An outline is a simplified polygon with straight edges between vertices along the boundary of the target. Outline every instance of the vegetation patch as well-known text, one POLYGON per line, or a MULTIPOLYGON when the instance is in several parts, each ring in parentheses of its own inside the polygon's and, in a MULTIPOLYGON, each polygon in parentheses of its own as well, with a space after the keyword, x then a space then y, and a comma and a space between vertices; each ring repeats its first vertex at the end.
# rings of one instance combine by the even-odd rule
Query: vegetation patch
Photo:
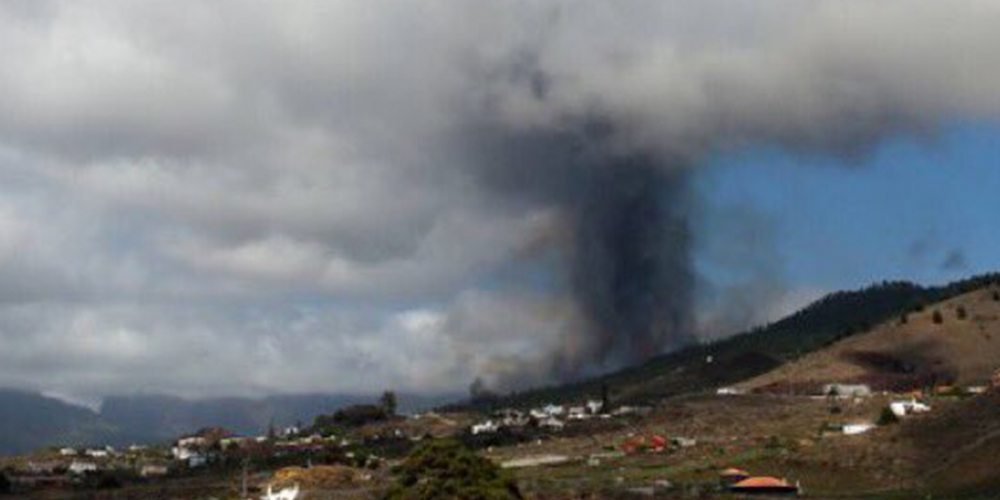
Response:
POLYGON ((385 496, 386 500, 429 500, 445 498, 456 498, 470 500, 507 500, 523 498, 514 480, 492 462, 479 456, 455 439, 441 439, 431 441, 415 449, 395 471, 394 483, 385 496))

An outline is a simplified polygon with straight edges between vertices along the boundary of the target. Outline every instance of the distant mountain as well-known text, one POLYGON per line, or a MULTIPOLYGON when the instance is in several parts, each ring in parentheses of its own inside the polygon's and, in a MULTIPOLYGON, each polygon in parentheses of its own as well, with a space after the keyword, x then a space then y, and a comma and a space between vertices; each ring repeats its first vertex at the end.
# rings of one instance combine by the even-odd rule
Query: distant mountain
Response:
MULTIPOLYGON (((181 434, 210 426, 220 426, 242 435, 253 435, 265 432, 271 424, 279 428, 301 423, 310 424, 316 415, 330 413, 349 405, 374 402, 378 396, 361 395, 297 394, 271 396, 258 399, 229 397, 200 400, 190 400, 172 396, 156 395, 143 395, 108 397, 101 406, 101 416, 118 430, 122 439, 147 442, 169 440, 181 434)), ((407 412, 429 408, 454 400, 454 396, 431 397, 406 394, 398 394, 399 412, 407 412)))
POLYGON ((119 396, 106 398, 101 407, 101 417, 116 427, 122 439, 142 441, 165 441, 203 427, 220 426, 239 434, 250 435, 265 431, 272 423, 277 427, 289 426, 299 422, 310 422, 315 415, 329 412, 341 407, 365 401, 372 401, 372 397, 309 394, 305 395, 268 397, 260 399, 238 398, 224 398, 201 400, 189 400, 172 396, 158 395, 119 396))
POLYGON ((977 276, 938 287, 925 287, 906 282, 884 282, 854 291, 835 292, 824 297, 786 318, 719 341, 691 346, 677 351, 657 356, 642 364, 605 375, 577 382, 534 389, 497 398, 482 399, 453 407, 458 408, 486 409, 498 406, 522 407, 548 402, 578 401, 587 398, 598 398, 605 386, 614 401, 621 403, 642 403, 680 394, 708 390, 737 383, 758 376, 809 353, 819 350, 909 312, 928 309, 930 305, 970 292, 1000 285, 1000 273, 977 276))
MULTIPOLYGON (((311 423, 316 415, 330 413, 345 406, 376 401, 378 395, 337 395, 315 394, 279 395, 257 399, 236 397, 193 400, 163 395, 116 396, 105 399, 100 412, 27 391, 0 388, 0 454, 17 454, 52 445, 75 445, 110 444, 119 446, 134 443, 160 443, 207 426, 220 426, 242 435, 257 435, 265 432, 272 423, 279 428, 299 423, 311 423)), ((457 399, 453 396, 427 396, 398 394, 399 411, 406 412, 434 407, 457 399)))
POLYGON ((36 393, 10 389, 0 389, 0 453, 20 453, 32 450, 45 445, 61 443, 93 441, 111 438, 114 434, 114 430, 104 422, 96 412, 36 393))

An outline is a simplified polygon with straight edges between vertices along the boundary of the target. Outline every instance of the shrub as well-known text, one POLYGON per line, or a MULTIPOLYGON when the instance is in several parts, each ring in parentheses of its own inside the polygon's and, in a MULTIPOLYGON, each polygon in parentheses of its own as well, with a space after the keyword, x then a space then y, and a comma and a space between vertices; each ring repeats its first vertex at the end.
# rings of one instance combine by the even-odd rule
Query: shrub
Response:
POLYGON ((992 300, 996 302, 1000 302, 1000 291, 994 290, 992 294, 992 300))
POLYGON ((10 480, 7 476, 5 472, 0 471, 0 496, 10 492, 12 488, 12 485, 10 480))
POLYGON ((359 427, 371 423, 387 420, 390 416, 386 413, 386 409, 378 405, 362 404, 350 406, 339 410, 332 415, 319 415, 314 419, 313 430, 322 434, 335 434, 342 430, 343 427, 359 427))
POLYGON ((908 322, 908 315, 907 313, 903 313, 900 317, 899 322, 901 324, 907 324, 908 322))
POLYGON ((943 317, 940 312, 939 310, 935 310, 932 315, 932 320, 935 324, 939 324, 943 323, 943 317))
POLYGON ((448 498, 470 500, 515 500, 523 498, 515 482, 495 464, 477 455, 458 441, 451 439, 441 439, 428 442, 414 450, 395 471, 394 483, 386 493, 385 500, 431 500, 448 498))
POLYGON ((967 311, 964 306, 958 306, 956 310, 956 315, 959 320, 963 320, 967 319, 967 311))
POLYGON ((888 407, 884 407, 877 422, 878 426, 884 426, 894 424, 899 422, 899 417, 888 407))

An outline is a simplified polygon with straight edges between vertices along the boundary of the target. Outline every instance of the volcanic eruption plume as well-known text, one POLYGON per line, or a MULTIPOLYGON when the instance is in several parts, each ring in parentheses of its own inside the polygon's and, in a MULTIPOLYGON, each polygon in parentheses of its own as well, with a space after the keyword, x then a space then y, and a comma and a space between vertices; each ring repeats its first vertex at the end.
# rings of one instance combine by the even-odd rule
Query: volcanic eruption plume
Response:
MULTIPOLYGON (((964 66, 947 54, 963 51, 966 61, 984 60, 985 25, 977 23, 967 36, 946 38, 942 45, 891 26, 907 8, 904 1, 842 10, 835 2, 769 3, 772 8, 746 14, 755 28, 731 30, 727 15, 708 15, 708 9, 590 2, 557 5, 536 14, 508 45, 473 64, 474 111, 460 138, 471 154, 474 174, 485 193, 555 209, 559 222, 554 226, 566 291, 577 312, 542 369, 543 375, 566 378, 636 362, 695 339, 695 294, 700 285, 692 255, 694 228, 691 177, 715 155, 754 146, 776 148, 809 157, 859 158, 886 137, 902 134, 925 135, 950 113, 968 113, 970 104, 990 101, 985 109, 996 110, 997 103, 978 79, 942 79, 937 67, 964 66), (780 22, 772 14, 787 9, 796 21, 780 22), (920 51, 922 58, 899 58, 903 49, 920 51), (685 24, 697 20, 698 30, 685 24)), ((937 7, 921 1, 909 28, 934 34, 937 7)), ((499 379, 523 377, 527 369, 514 362, 499 379)), ((968 10, 996 16, 996 8, 968 1, 968 10)))
POLYGON ((557 209, 558 221, 552 230, 563 236, 554 239, 561 262, 558 267, 578 315, 564 334, 562 345, 547 362, 549 374, 563 378, 646 358, 668 348, 682 346, 692 339, 691 311, 694 285, 691 257, 691 237, 686 210, 689 171, 680 159, 671 162, 660 155, 617 151, 612 147, 614 130, 608 123, 590 122, 566 132, 507 135, 493 131, 480 134, 473 150, 487 160, 480 162, 479 179, 488 191, 557 209))

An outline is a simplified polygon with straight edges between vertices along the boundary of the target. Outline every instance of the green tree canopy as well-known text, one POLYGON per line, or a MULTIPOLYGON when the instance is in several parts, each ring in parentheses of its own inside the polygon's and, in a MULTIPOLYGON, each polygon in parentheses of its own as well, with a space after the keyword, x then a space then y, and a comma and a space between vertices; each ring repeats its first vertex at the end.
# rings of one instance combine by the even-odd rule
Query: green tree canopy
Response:
POLYGON ((515 500, 523 498, 515 482, 495 464, 477 455, 455 439, 441 439, 428 442, 414 450, 396 470, 395 482, 386 495, 385 500, 428 500, 449 499, 472 500, 515 500))

